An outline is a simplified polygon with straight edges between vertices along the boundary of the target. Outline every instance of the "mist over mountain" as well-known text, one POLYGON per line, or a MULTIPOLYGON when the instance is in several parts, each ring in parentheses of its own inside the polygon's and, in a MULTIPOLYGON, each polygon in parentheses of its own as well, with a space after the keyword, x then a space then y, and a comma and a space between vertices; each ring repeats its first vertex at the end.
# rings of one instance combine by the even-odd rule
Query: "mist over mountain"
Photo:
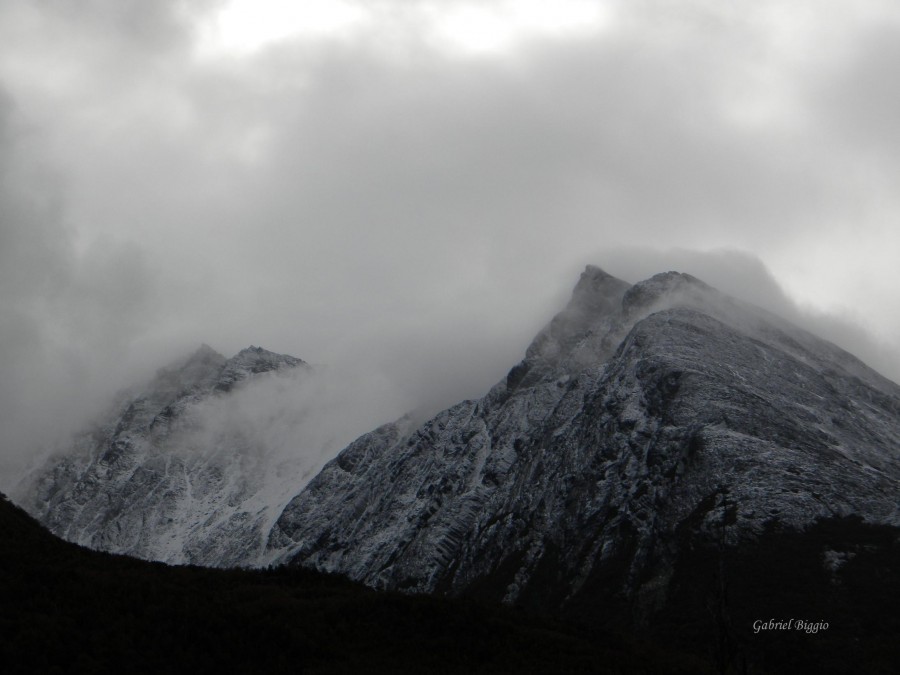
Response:
POLYGON ((630 598, 664 595, 673 569, 679 529, 696 520, 699 540, 712 539, 723 498, 730 504, 729 544, 754 539, 774 524, 800 532, 820 518, 857 515, 873 522, 900 526, 900 388, 845 351, 765 311, 722 294, 691 275, 668 272, 631 286, 594 267, 586 268, 569 303, 533 341, 522 361, 482 399, 461 402, 416 429, 389 426, 354 442, 290 503, 274 528, 269 545, 302 563, 344 573, 379 587, 460 593, 489 580, 497 599, 516 601, 532 592, 546 599, 549 572, 560 603, 577 599, 579 591, 606 568, 618 568, 620 591, 630 598))
POLYGON ((467 597, 654 635, 670 649, 696 649, 710 633, 719 635, 714 658, 727 666, 761 658, 751 624, 775 610, 834 626, 841 645, 864 639, 880 646, 890 624, 852 629, 849 596, 882 617, 886 610, 869 577, 897 584, 890 568, 900 534, 900 387, 848 352, 755 305, 730 297, 688 273, 666 272, 632 285, 590 265, 582 274, 567 305, 534 337, 523 358, 481 398, 464 400, 427 419, 407 415, 344 443, 319 417, 335 410, 314 386, 303 399, 283 395, 317 378, 316 369, 295 358, 251 346, 229 360, 206 346, 125 397, 107 419, 23 481, 16 498, 55 533, 89 547, 164 561, 215 566, 291 564, 344 575, 380 590, 467 597), (771 575, 757 566, 763 559, 784 569, 771 575))
POLYGON ((391 423, 353 442, 290 502, 272 530, 268 546, 287 562, 347 575, 377 588, 487 599, 557 613, 606 626, 627 625, 668 645, 705 645, 721 673, 755 664, 822 664, 830 641, 836 663, 850 657, 877 673, 883 655, 869 661, 856 646, 871 638, 886 655, 892 622, 882 593, 899 582, 892 567, 900 538, 900 388, 845 351, 764 310, 722 294, 693 276, 670 271, 632 285, 588 266, 567 305, 534 339, 523 360, 484 397, 456 404, 420 426, 391 423), (786 636, 759 637, 752 627, 771 615, 835 630, 800 646, 786 636), (880 617, 860 628, 858 614, 880 617))
POLYGON ((396 413, 393 400, 355 380, 353 390, 328 368, 315 368, 299 359, 253 346, 227 359, 205 344, 192 355, 158 371, 151 381, 121 393, 115 406, 67 445, 62 445, 17 485, 13 495, 57 535, 93 548, 167 562, 227 566, 260 564, 268 532, 284 505, 321 467, 354 437, 396 413))
POLYGON ((516 2, 324 0, 316 3, 182 2, 131 3, 97 0, 75 11, 65 3, 4 2, 0 13, 0 484, 7 488, 39 449, 65 439, 109 407, 119 389, 148 381, 156 369, 207 342, 227 356, 252 343, 378 380, 403 410, 424 400, 433 412, 483 393, 507 371, 564 301, 571 277, 591 261, 632 284, 660 270, 685 269, 715 287, 785 315, 763 300, 773 281, 789 301, 862 330, 838 335, 805 325, 897 380, 898 232, 891 225, 898 207, 896 139, 899 97, 893 82, 898 36, 897 6, 887 0, 760 2, 738 7, 699 0, 624 2, 561 0, 551 8, 516 2), (883 350, 859 348, 866 333, 885 345, 883 350), (620 251, 651 246, 643 261, 620 251), (765 260, 765 269, 753 271, 745 260, 765 260), (337 9, 339 27, 324 19, 337 9), (238 39, 253 33, 252 49, 238 39))
MULTIPOLYGON (((749 3, 595 0, 399 0, 68 2, 0 1, 0 488, 70 541, 170 562, 225 566, 277 562, 335 571, 380 588, 523 604, 588 625, 612 623, 685 644, 712 671, 894 672, 898 626, 885 599, 896 596, 897 390, 900 374, 900 78, 900 4, 892 0, 759 0, 749 3), (832 621, 819 635, 747 634, 755 619, 780 615, 832 621)), ((39 641, 58 569, 33 582, 39 607, 27 638, 39 641)))

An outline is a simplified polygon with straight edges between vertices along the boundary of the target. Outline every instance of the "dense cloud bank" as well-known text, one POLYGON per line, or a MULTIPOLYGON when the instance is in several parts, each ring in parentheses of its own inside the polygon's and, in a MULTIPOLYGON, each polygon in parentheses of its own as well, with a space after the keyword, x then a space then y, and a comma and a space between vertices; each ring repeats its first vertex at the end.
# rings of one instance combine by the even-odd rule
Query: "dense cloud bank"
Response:
POLYGON ((343 386, 380 390, 398 408, 434 408, 481 393, 519 359, 532 336, 563 302, 584 263, 595 263, 632 282, 664 269, 680 269, 805 324, 898 379, 897 256, 899 89, 893 74, 900 19, 892 2, 761 3, 739 8, 704 2, 567 2, 545 16, 527 2, 310 2, 317 14, 279 18, 277 3, 260 3, 254 33, 225 34, 239 2, 94 2, 78 4, 12 1, 0 6, 0 422, 4 481, 20 458, 94 415, 114 392, 206 341, 228 355, 252 343, 341 369, 343 386))

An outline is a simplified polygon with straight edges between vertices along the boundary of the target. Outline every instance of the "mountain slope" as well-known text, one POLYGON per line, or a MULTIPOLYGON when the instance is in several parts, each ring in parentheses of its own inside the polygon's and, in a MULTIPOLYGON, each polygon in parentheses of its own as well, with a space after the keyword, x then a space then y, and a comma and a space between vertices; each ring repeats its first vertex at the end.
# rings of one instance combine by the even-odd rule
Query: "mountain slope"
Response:
POLYGON ((257 390, 310 376, 311 368, 299 359, 250 346, 229 360, 205 345, 185 361, 160 371, 149 385, 125 395, 122 403, 97 427, 75 439, 73 446, 60 456, 52 458, 41 471, 18 489, 17 500, 57 535, 92 548, 170 562, 226 566, 253 562, 263 546, 268 529, 289 496, 302 482, 303 473, 315 468, 302 453, 294 463, 279 462, 242 412, 242 401, 257 390))
POLYGON ((900 525, 900 388, 841 350, 761 310, 728 298, 689 275, 667 272, 631 287, 590 266, 582 276, 567 307, 535 339, 522 362, 481 400, 461 402, 414 430, 390 424, 352 443, 290 502, 272 530, 268 548, 281 559, 347 575, 375 587, 457 595, 472 594, 545 608, 585 607, 595 597, 617 598, 631 620, 640 622, 664 606, 680 561, 694 547, 736 546, 754 542, 774 531, 801 532, 822 522, 858 515, 871 524, 900 525))

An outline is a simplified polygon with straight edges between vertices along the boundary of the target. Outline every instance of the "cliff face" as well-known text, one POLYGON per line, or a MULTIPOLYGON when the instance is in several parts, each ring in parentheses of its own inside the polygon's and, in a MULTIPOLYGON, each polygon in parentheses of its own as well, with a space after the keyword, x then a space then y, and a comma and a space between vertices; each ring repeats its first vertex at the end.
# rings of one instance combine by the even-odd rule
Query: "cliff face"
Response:
POLYGON ((733 546, 754 541, 775 529, 801 532, 821 520, 857 515, 871 523, 900 525, 900 389, 845 352, 762 311, 729 298, 686 274, 665 273, 631 287, 590 266, 583 274, 568 306, 536 337, 523 360, 481 400, 461 402, 415 429, 405 420, 385 426, 351 444, 288 504, 269 535, 271 558, 346 574, 375 587, 453 594, 472 594, 547 607, 571 605, 598 595, 627 598, 637 612, 661 604, 680 560, 697 545, 733 546))

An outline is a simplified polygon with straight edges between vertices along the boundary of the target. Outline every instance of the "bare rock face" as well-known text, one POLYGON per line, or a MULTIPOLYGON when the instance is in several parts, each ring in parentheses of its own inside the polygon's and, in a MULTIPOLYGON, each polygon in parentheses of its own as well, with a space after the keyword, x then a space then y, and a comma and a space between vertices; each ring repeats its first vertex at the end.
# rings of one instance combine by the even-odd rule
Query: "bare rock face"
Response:
POLYGON ((254 563, 264 545, 268 531, 281 506, 266 498, 274 467, 253 435, 227 416, 227 401, 240 393, 242 387, 261 378, 291 371, 297 376, 310 368, 301 360, 253 346, 228 359, 204 345, 187 360, 159 371, 149 386, 126 394, 121 405, 92 430, 78 437, 62 456, 52 458, 42 471, 20 489, 16 499, 56 535, 92 548, 174 563, 191 563, 219 566, 254 563))
POLYGON ((778 528, 799 533, 824 520, 857 516, 872 524, 900 526, 900 388, 840 349, 757 308, 729 298, 689 275, 669 272, 632 286, 589 266, 582 276, 567 307, 538 334, 522 361, 481 400, 461 402, 415 429, 404 419, 355 440, 288 504, 270 533, 268 546, 271 557, 349 576, 374 587, 483 597, 544 607, 573 605, 597 598, 625 598, 636 614, 662 606, 686 553, 704 545, 735 546, 756 541, 778 528))

